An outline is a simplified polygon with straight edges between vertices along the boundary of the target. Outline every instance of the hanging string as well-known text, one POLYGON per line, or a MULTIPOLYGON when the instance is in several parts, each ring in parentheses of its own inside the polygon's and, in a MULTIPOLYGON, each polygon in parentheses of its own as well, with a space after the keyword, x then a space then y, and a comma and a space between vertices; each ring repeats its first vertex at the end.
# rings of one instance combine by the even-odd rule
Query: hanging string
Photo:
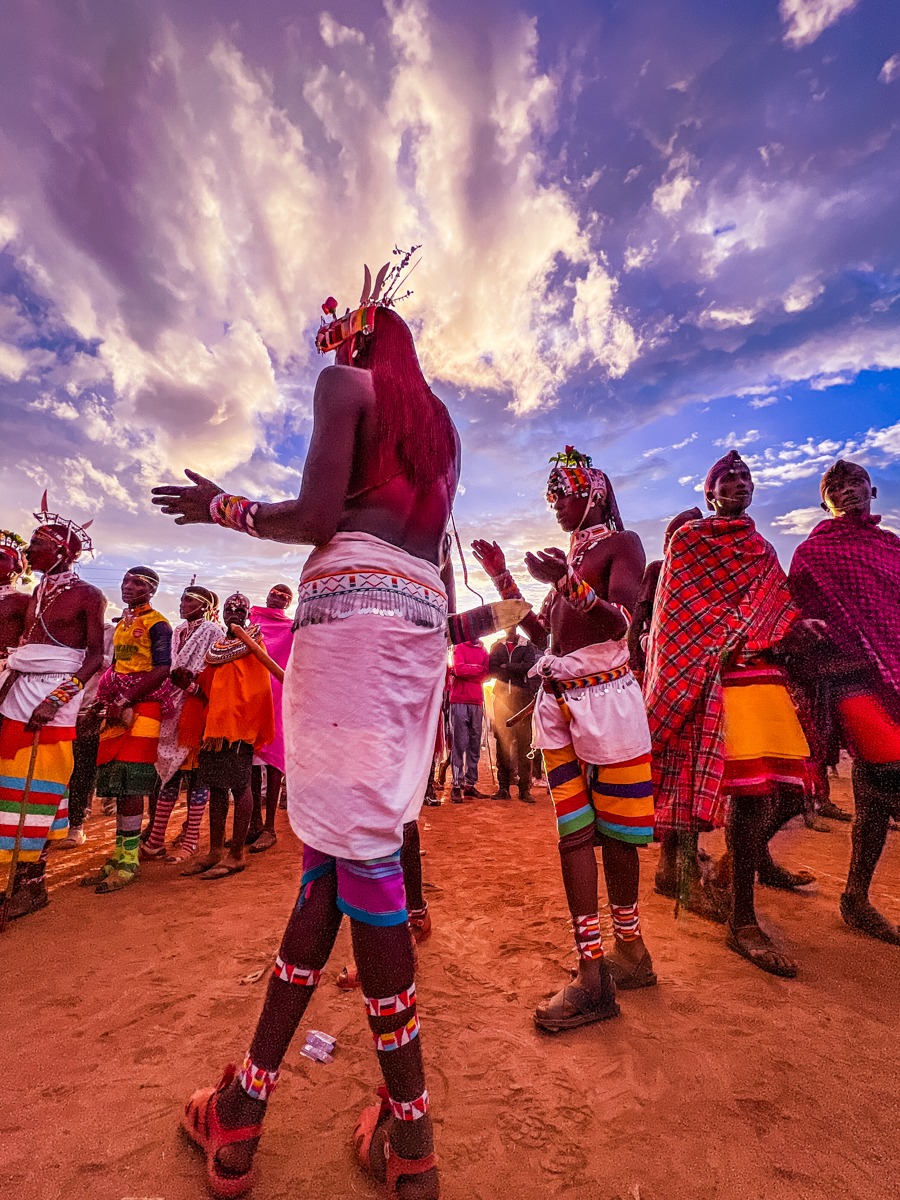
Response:
POLYGON ((474 589, 469 583, 467 567, 464 555, 454 516, 451 509, 450 517, 458 550, 460 557, 464 580, 465 585, 468 590, 478 597, 481 604, 484 605, 485 601, 481 594, 474 589))

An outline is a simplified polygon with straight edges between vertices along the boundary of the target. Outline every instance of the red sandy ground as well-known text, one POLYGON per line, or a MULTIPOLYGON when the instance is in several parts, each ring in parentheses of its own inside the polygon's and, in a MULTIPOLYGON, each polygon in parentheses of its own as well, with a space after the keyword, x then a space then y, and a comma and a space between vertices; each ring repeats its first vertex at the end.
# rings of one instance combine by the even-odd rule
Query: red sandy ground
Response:
MULTIPOLYGON (((422 946, 418 983, 425 1053, 445 1200, 540 1200, 550 1196, 576 1200, 874 1200, 896 1196, 900 1182, 896 1089, 899 949, 868 941, 842 926, 837 907, 849 854, 849 826, 822 835, 795 824, 775 840, 775 855, 789 867, 812 867, 819 880, 804 896, 759 890, 762 918, 800 959, 796 982, 766 976, 724 948, 722 928, 682 914, 651 890, 657 849, 643 851, 642 913, 660 979, 658 988, 621 995, 622 1018, 553 1037, 536 1032, 530 1016, 536 1004, 564 984, 572 959, 549 801, 541 789, 536 807, 489 799, 423 810, 422 843, 435 935, 422 946)), ((2 1034, 7 1081, 0 1110, 0 1194, 30 1200, 186 1200, 207 1195, 202 1159, 178 1133, 181 1106, 194 1088, 215 1082, 224 1064, 244 1054, 266 985, 242 980, 271 963, 298 884, 298 846, 280 812, 279 843, 240 876, 213 883, 181 878, 176 867, 146 866, 133 889, 103 898, 63 881, 96 862, 113 823, 94 819, 88 849, 57 857, 51 906, 12 925, 0 944, 3 966, 2 1034)), ((349 1143, 357 1114, 372 1098, 379 1077, 359 995, 337 991, 334 976, 351 957, 346 927, 303 1024, 338 1037, 334 1064, 321 1066, 291 1048, 262 1140, 255 1200, 368 1197, 378 1194, 355 1166, 349 1143)), ((892 833, 872 892, 892 920, 900 920, 900 838, 892 833)), ((834 788, 837 801, 850 804, 846 778, 834 788)))

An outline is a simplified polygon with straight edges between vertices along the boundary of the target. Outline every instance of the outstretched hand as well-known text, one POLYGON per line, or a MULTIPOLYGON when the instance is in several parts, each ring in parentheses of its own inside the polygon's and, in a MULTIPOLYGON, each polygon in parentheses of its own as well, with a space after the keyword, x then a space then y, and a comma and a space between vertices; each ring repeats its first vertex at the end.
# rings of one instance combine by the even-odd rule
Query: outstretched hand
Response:
POLYGON ((525 557, 526 566, 530 574, 538 581, 555 585, 567 573, 567 562, 565 553, 557 548, 546 548, 536 554, 527 553, 525 557))
POLYGON ((505 554, 496 542, 491 542, 481 539, 476 539, 471 543, 474 556, 489 576, 495 578, 503 573, 506 569, 505 554))
POLYGON ((153 498, 152 503, 161 507, 164 514, 176 516, 175 524, 180 525, 196 523, 212 523, 209 510, 212 499, 224 490, 218 484, 186 468, 184 474, 192 481, 193 486, 163 485, 152 489, 153 498))

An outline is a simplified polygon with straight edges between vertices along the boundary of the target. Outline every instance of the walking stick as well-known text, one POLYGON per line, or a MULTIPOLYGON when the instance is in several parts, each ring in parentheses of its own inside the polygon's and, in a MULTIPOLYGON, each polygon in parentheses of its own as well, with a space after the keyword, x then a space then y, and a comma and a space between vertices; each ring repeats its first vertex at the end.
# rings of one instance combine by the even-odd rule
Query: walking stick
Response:
POLYGON ((34 733, 26 779, 22 796, 21 807, 15 841, 10 862, 9 872, 0 917, 0 934, 4 933, 8 920, 8 912, 10 906, 18 860, 20 853, 28 799, 32 785, 40 736, 40 728, 34 733))
POLYGON ((279 682, 284 683, 285 672, 246 632, 241 626, 232 623, 230 630, 255 656, 279 682))
POLYGON ((483 733, 489 761, 489 766, 492 778, 492 783, 496 784, 496 776, 494 770, 490 744, 490 733, 487 722, 485 720, 483 727, 483 733))

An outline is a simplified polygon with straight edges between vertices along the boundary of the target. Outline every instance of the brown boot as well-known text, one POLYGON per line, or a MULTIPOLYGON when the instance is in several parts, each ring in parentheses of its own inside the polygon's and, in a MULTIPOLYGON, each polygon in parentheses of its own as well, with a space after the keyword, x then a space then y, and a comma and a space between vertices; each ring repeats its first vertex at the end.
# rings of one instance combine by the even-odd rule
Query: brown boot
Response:
POLYGON ((50 903, 44 879, 29 880, 12 895, 8 914, 9 921, 38 911, 50 903))

